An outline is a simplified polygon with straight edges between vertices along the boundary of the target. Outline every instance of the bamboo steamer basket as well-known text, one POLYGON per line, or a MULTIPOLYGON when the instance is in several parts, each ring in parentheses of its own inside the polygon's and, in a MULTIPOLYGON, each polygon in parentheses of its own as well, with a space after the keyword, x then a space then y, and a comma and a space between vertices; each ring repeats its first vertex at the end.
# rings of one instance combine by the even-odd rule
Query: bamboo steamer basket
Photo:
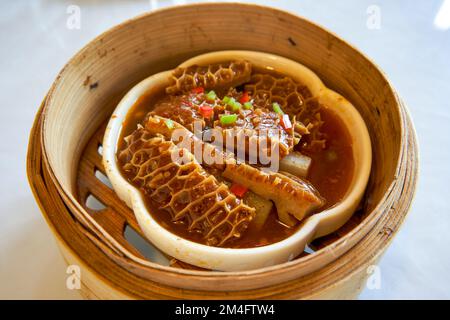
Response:
POLYGON ((335 35, 300 17, 271 8, 247 4, 208 3, 168 8, 143 15, 117 26, 96 38, 73 57, 61 71, 40 108, 30 135, 27 168, 31 188, 68 264, 81 266, 81 293, 85 298, 192 299, 245 299, 356 298, 369 275, 368 267, 376 263, 388 246, 407 214, 414 196, 418 167, 418 153, 414 129, 406 108, 382 72, 365 56, 335 35), (345 225, 332 234, 315 240, 311 245, 314 252, 304 253, 291 262, 261 269, 242 272, 218 272, 194 269, 179 263, 171 268, 148 260, 124 237, 124 230, 128 226, 141 233, 132 212, 95 174, 103 171, 99 151, 106 123, 115 107, 127 90, 151 74, 172 68, 182 61, 201 53, 227 49, 263 51, 280 55, 300 62, 315 71, 328 87, 340 93, 354 104, 365 120, 372 140, 373 158, 371 177, 361 207, 345 225), (106 206, 98 212, 88 208, 85 201, 92 194, 106 206))

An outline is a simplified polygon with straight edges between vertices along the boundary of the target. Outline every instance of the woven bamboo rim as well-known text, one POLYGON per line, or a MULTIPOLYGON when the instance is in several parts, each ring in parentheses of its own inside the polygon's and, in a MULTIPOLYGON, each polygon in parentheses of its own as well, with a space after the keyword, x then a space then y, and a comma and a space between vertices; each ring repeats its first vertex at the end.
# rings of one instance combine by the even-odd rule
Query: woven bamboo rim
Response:
MULTIPOLYGON (((398 129, 401 139, 398 161, 390 161, 396 164, 394 177, 381 200, 366 215, 356 216, 339 231, 314 243, 318 251, 311 255, 306 255, 290 263, 248 272, 226 273, 179 269, 159 266, 142 259, 137 252, 120 241, 119 235, 107 231, 108 220, 95 219, 86 212, 74 196, 61 186, 49 161, 48 152, 52 151, 45 143, 45 131, 43 125, 54 95, 70 65, 81 63, 89 52, 89 45, 76 56, 61 73, 38 114, 30 138, 28 158, 28 176, 35 196, 67 259, 82 264, 93 274, 92 278, 117 291, 120 297, 155 298, 228 298, 282 298, 333 297, 339 296, 348 297, 358 292, 362 282, 367 275, 366 268, 377 260, 389 243, 406 215, 413 197, 417 174, 417 147, 414 131, 406 110, 394 93, 391 102, 397 105, 400 122, 398 129)), ((254 16, 256 12, 268 20, 264 27, 270 29, 272 23, 285 24, 287 28, 296 23, 312 32, 328 34, 328 42, 348 50, 347 54, 354 54, 353 49, 331 34, 316 26, 295 16, 272 9, 257 6, 229 4, 203 4, 164 10, 132 20, 128 24, 144 24, 149 18, 160 19, 169 16, 200 14, 203 10, 208 12, 216 10, 230 10, 231 6, 239 6, 243 15, 248 14, 254 16), (276 18, 274 23, 272 15, 276 18)), ((382 122, 393 121, 382 114, 377 106, 376 110, 359 110, 369 119, 376 113, 382 122)), ((106 39, 115 32, 126 32, 127 24, 123 24, 102 35, 100 40, 106 39)), ((365 58, 361 58, 370 72, 377 72, 376 67, 365 58)), ((112 296, 100 294, 91 288, 91 294, 100 298, 112 296)), ((383 89, 394 91, 386 81, 383 89)), ((85 140, 89 141, 97 139, 92 133, 85 140)), ((333 84, 338 80, 329 77, 327 81, 333 84)), ((286 57, 293 54, 284 47, 286 57)), ((354 96, 354 92, 349 91, 347 96, 354 96)), ((108 114, 105 110, 102 115, 105 119, 108 114)), ((292 46, 293 38, 286 42, 292 46)), ((95 48, 101 53, 101 46, 95 48)), ((135 76, 129 81, 137 81, 135 76)), ((377 178, 372 183, 379 183, 377 178)))

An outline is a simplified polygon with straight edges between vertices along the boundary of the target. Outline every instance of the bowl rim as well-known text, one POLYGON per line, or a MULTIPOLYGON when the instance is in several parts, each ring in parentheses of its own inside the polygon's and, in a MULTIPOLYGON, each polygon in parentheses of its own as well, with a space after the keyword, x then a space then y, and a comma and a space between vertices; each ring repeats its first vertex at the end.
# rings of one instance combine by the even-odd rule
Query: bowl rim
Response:
POLYGON ((42 156, 43 162, 47 168, 49 176, 59 191, 63 199, 69 207, 82 213, 88 219, 92 229, 102 232, 108 241, 128 258, 149 270, 162 271, 173 277, 199 277, 195 279, 224 281, 228 278, 253 281, 270 273, 272 276, 285 274, 284 281, 304 275, 317 269, 316 265, 322 267, 343 254, 352 247, 366 235, 381 218, 387 214, 384 210, 387 202, 396 186, 402 164, 403 150, 406 146, 405 112, 399 97, 391 82, 379 66, 363 52, 357 50, 355 46, 344 40, 333 32, 317 23, 310 20, 298 14, 270 6, 257 4, 220 2, 216 3, 193 3, 162 8, 149 12, 143 13, 122 22, 105 31, 90 41, 83 47, 65 64, 56 77, 43 102, 41 139, 42 143, 42 156), (98 223, 90 217, 78 201, 66 187, 60 183, 52 167, 46 147, 44 137, 47 109, 51 106, 53 97, 61 83, 69 66, 81 61, 86 53, 94 43, 100 42, 104 38, 131 24, 174 10, 190 10, 205 7, 227 7, 231 5, 267 13, 271 11, 286 18, 298 20, 307 25, 330 36, 336 41, 344 43, 346 47, 355 52, 370 65, 374 68, 375 72, 379 74, 385 83, 388 90, 392 95, 397 107, 396 111, 400 120, 398 124, 400 130, 401 148, 395 160, 395 172, 392 180, 386 189, 384 194, 364 219, 364 223, 360 223, 349 232, 329 245, 316 251, 312 254, 299 259, 278 265, 249 271, 229 272, 216 272, 197 270, 190 270, 163 266, 137 257, 124 248, 108 234, 104 230, 98 223), (315 267, 310 264, 312 260, 316 261, 315 267), (332 259, 328 252, 332 251, 332 259), (302 268, 298 268, 300 264, 302 268))
POLYGON ((370 137, 364 120, 357 110, 350 102, 334 91, 326 87, 319 77, 311 70, 298 62, 278 55, 262 52, 243 50, 225 50, 206 53, 191 58, 181 63, 178 67, 187 67, 193 65, 204 65, 223 62, 230 60, 246 60, 259 67, 266 69, 275 69, 307 86, 312 92, 313 97, 317 97, 321 103, 327 103, 328 109, 334 110, 336 114, 345 124, 352 140, 352 150, 355 163, 351 183, 343 199, 335 205, 301 221, 301 226, 290 236, 277 242, 264 246, 252 248, 226 248, 209 246, 191 241, 174 234, 159 224, 147 208, 142 193, 122 176, 117 161, 116 155, 122 128, 125 120, 138 99, 146 95, 153 87, 162 88, 168 85, 171 69, 150 76, 137 84, 128 91, 118 104, 107 125, 103 141, 103 155, 102 160, 106 173, 119 197, 132 209, 144 234, 157 248, 175 258, 200 267, 225 271, 239 271, 245 264, 247 269, 254 269, 289 261, 303 251, 305 246, 316 237, 328 234, 336 230, 352 216, 365 191, 371 170, 372 153, 370 137), (287 251, 283 259, 272 257, 283 250, 287 251))

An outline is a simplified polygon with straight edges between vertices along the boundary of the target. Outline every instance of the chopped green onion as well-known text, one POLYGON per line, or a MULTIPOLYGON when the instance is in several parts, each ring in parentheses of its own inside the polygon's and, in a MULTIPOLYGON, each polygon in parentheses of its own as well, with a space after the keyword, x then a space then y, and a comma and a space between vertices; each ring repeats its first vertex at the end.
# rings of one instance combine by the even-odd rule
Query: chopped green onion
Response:
POLYGON ((226 96, 221 100, 226 104, 228 104, 228 102, 229 102, 231 98, 227 96, 226 96))
POLYGON ((242 104, 238 102, 235 101, 231 106, 232 107, 232 111, 236 112, 237 111, 242 107, 242 104))
POLYGON ((212 101, 216 99, 217 97, 216 93, 212 90, 208 92, 206 96, 207 100, 211 100, 212 101))
POLYGON ((229 125, 235 123, 237 119, 237 114, 231 114, 229 115, 224 115, 220 117, 220 121, 222 125, 229 125))
POLYGON ((252 102, 245 102, 244 105, 244 109, 245 109, 249 110, 247 109, 252 109, 253 107, 253 106, 252 102))
POLYGON ((236 102, 235 98, 231 98, 233 97, 229 98, 226 103, 226 104, 230 106, 233 106, 236 102))
POLYGON ((274 112, 277 112, 275 113, 283 115, 284 113, 281 108, 281 107, 278 103, 274 102, 272 105, 274 112))
POLYGON ((237 111, 242 107, 242 104, 236 101, 235 98, 228 98, 226 104, 231 107, 232 111, 236 112, 237 111))
POLYGON ((174 122, 172 120, 168 119, 166 119, 165 122, 166 126, 170 129, 173 129, 174 127, 174 122))

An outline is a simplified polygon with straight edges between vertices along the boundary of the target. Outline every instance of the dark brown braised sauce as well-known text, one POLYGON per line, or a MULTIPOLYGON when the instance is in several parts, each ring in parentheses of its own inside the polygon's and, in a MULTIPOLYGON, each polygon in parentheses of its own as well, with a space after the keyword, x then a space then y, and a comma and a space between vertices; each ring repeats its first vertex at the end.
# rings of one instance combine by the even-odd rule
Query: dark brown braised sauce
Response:
POLYGON ((312 151, 305 148, 299 148, 299 151, 312 158, 312 164, 307 178, 327 201, 324 208, 321 210, 331 207, 337 203, 344 197, 353 178, 354 161, 350 134, 342 121, 333 111, 324 106, 321 111, 322 120, 324 121, 321 131, 326 135, 327 139, 326 147, 321 150, 316 150, 312 151))
MULTIPOLYGON (((323 124, 320 130, 326 140, 325 148, 304 148, 308 143, 308 135, 293 149, 310 157, 313 161, 307 178, 326 201, 326 205, 319 210, 321 211, 335 205, 343 198, 347 191, 353 177, 354 161, 350 136, 348 130, 336 114, 326 106, 322 106, 320 113, 323 124)), ((298 229, 298 225, 294 227, 289 227, 278 221, 276 207, 274 206, 262 229, 256 229, 251 223, 240 239, 226 246, 233 248, 249 248, 267 245, 280 241, 290 236, 298 229)), ((157 102, 164 98, 165 94, 164 90, 158 90, 147 94, 139 99, 130 110, 124 123, 119 141, 118 150, 125 148, 124 138, 132 133, 143 120, 148 112, 152 110, 157 102)), ((168 213, 160 209, 144 195, 148 210, 163 227, 181 237, 200 243, 204 242, 200 234, 189 232, 183 223, 174 223, 168 213)), ((122 174, 130 180, 127 174, 121 167, 122 174)))

